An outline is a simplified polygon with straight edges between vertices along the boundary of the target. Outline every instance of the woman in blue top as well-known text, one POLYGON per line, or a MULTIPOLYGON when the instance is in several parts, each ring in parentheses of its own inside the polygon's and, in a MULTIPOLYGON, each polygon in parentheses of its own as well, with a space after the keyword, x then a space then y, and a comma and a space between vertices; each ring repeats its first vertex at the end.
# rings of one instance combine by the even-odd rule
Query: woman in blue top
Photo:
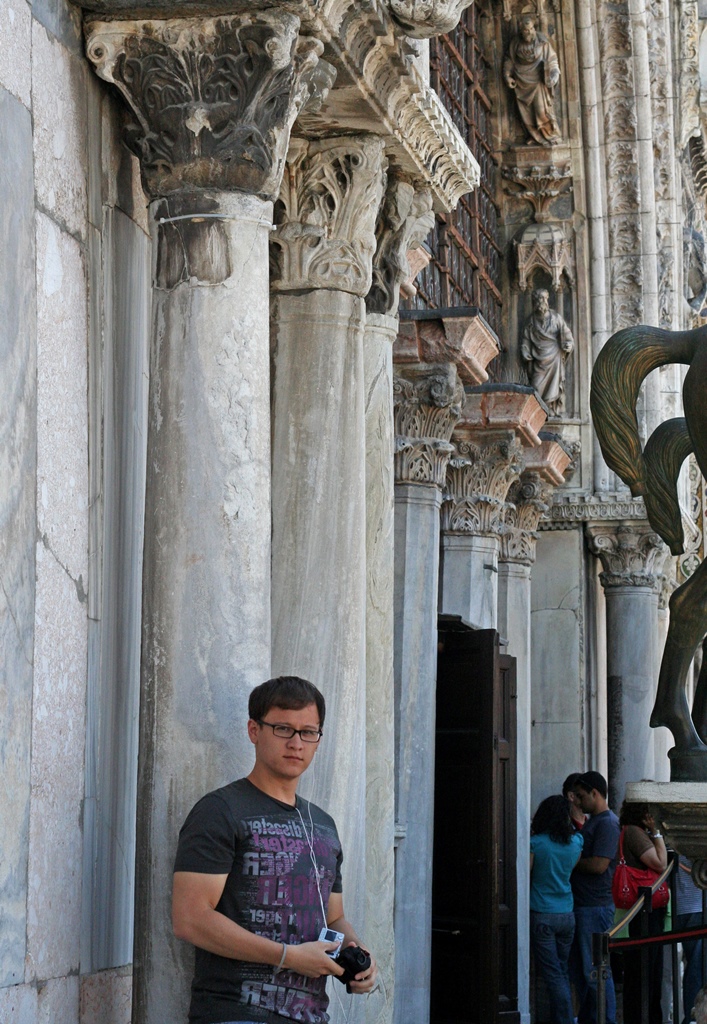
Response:
POLYGON ((559 794, 547 798, 541 802, 531 823, 530 937, 536 965, 543 977, 547 987, 553 1024, 573 1024, 573 1011, 568 969, 568 963, 574 932, 573 898, 570 883, 570 875, 579 858, 583 844, 583 836, 573 828, 568 800, 559 794))

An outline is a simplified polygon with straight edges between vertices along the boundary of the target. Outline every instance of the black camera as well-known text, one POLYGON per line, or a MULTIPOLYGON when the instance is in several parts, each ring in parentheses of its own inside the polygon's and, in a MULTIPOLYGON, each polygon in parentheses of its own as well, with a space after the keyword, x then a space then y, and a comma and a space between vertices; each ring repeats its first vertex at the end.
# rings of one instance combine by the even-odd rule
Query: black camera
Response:
POLYGON ((371 958, 367 951, 358 946, 349 946, 342 949, 334 959, 334 963, 343 968, 345 972, 341 975, 336 975, 337 980, 347 985, 347 992, 351 991, 349 983, 355 979, 356 975, 368 969, 371 964, 371 958))

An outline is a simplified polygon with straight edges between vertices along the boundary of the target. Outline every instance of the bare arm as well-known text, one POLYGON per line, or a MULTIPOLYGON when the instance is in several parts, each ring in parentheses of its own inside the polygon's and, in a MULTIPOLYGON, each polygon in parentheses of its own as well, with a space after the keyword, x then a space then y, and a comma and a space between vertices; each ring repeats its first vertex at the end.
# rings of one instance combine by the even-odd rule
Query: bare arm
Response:
MULTIPOLYGON (((345 935, 343 946, 360 946, 364 949, 368 949, 358 938, 352 926, 345 917, 343 903, 343 897, 341 893, 331 893, 329 898, 327 918, 327 926, 345 935)), ((375 987, 377 979, 377 965, 372 953, 368 950, 371 960, 371 967, 356 976, 356 980, 349 983, 352 992, 361 994, 369 992, 375 987)))
POLYGON ((667 865, 667 852, 663 838, 661 836, 653 839, 654 847, 645 850, 640 857, 641 862, 651 869, 662 873, 667 865))
MULTIPOLYGON (((215 909, 221 897, 228 876, 189 872, 175 872, 173 882, 172 913, 173 930, 176 937, 215 954, 234 959, 277 966, 281 963, 283 943, 256 935, 240 926, 215 909)), ((334 949, 336 944, 324 942, 311 942, 298 945, 288 945, 283 967, 309 977, 319 977, 326 974, 342 974, 342 970, 326 955, 326 951, 334 949)))
POLYGON ((589 874, 603 874, 609 866, 611 858, 594 856, 588 857, 580 857, 575 868, 578 872, 589 874))

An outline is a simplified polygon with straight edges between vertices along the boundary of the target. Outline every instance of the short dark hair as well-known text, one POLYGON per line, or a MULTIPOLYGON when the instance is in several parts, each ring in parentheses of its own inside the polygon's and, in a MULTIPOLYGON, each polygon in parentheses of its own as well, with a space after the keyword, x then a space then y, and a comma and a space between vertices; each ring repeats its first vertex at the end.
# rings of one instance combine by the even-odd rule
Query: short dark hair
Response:
POLYGON ((608 792, 607 782, 601 773, 594 771, 588 771, 580 775, 575 785, 589 793, 593 790, 597 790, 601 795, 606 800, 608 792))
POLYGON ((573 792, 578 780, 582 778, 582 773, 576 772, 572 772, 565 780, 562 785, 562 795, 566 797, 569 792, 573 792))
POLYGON ((568 844, 575 831, 571 821, 569 801, 563 796, 557 794, 545 798, 538 807, 531 823, 531 835, 547 834, 557 843, 568 844))
POLYGON ((262 720, 271 708, 275 707, 285 710, 299 710, 311 704, 315 704, 318 712, 320 729, 324 725, 326 707, 324 697, 316 686, 307 680, 296 676, 281 676, 269 680, 254 688, 249 696, 248 711, 251 720, 262 720))
POLYGON ((645 803, 630 803, 624 799, 620 812, 619 821, 621 826, 634 825, 643 828, 645 827, 645 818, 652 813, 649 805, 645 803))

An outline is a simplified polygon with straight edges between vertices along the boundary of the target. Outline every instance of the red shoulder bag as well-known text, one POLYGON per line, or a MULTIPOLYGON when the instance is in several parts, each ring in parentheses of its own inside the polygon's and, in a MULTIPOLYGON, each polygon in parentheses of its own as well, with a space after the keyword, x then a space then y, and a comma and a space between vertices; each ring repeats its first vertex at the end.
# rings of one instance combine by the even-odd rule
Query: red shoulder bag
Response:
MULTIPOLYGON (((614 874, 612 885, 612 893, 615 906, 620 909, 630 909, 639 898, 638 891, 639 887, 653 886, 659 877, 659 873, 649 868, 633 868, 628 866, 624 858, 623 849, 624 832, 626 828, 622 828, 620 833, 619 850, 619 859, 614 874)), ((653 894, 651 907, 655 909, 667 906, 670 894, 665 880, 653 894)))

